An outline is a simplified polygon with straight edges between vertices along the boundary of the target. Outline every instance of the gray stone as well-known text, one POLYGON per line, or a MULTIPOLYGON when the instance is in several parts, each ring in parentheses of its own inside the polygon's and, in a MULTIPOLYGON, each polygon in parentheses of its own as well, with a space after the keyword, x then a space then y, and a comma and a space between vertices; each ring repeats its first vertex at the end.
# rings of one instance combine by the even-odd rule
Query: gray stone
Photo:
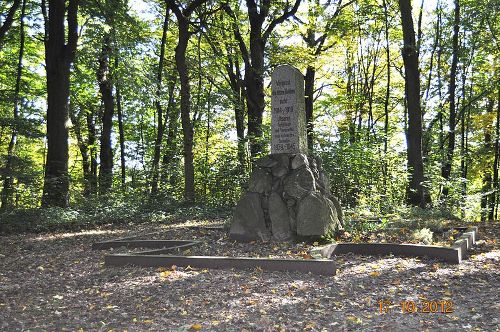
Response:
POLYGON ((329 200, 332 202, 335 207, 336 211, 337 218, 339 223, 338 227, 341 228, 343 227, 344 216, 340 203, 336 197, 330 194, 331 195, 328 195, 329 200))
POLYGON ((272 167, 272 175, 276 177, 281 177, 287 174, 288 172, 288 168, 286 168, 280 165, 279 165, 272 167))
POLYGON ((264 214, 261 205, 261 199, 259 194, 257 193, 248 192, 241 198, 236 207, 230 229, 230 238, 234 240, 243 241, 251 241, 255 240, 268 241, 270 240, 271 234, 265 223, 264 214))
POLYGON ((263 210, 268 210, 269 206, 269 200, 268 196, 262 195, 261 196, 261 206, 263 210))
POLYGON ((289 168, 290 160, 290 154, 276 154, 272 156, 279 164, 279 165, 288 169, 289 168))
POLYGON ((248 191, 258 193, 262 193, 271 191, 272 182, 272 178, 271 174, 260 168, 256 167, 252 172, 250 179, 248 191))
POLYGON ((281 182, 282 182, 280 178, 274 178, 273 180, 272 187, 272 191, 277 192, 281 192, 282 190, 282 186, 281 182))
POLYGON ((284 183, 284 192, 288 195, 297 199, 301 198, 311 191, 313 191, 316 189, 315 182, 313 175, 311 171, 308 167, 304 167, 293 171, 289 176, 285 178, 284 183))
POLYGON ((258 160, 256 162, 258 166, 267 168, 271 168, 278 164, 278 162, 272 158, 271 157, 270 155, 263 157, 258 160))
POLYGON ((331 194, 330 183, 328 176, 322 171, 320 171, 319 174, 319 181, 321 184, 321 185, 327 194, 328 195, 330 195, 331 194))
POLYGON ((329 231, 333 229, 338 222, 335 209, 332 202, 325 198, 319 192, 311 192, 300 201, 297 213, 297 235, 302 236, 321 236, 326 235, 329 231))
POLYGON ((272 133, 271 154, 284 153, 307 153, 307 146, 304 89, 304 77, 298 69, 288 65, 277 66, 273 73, 271 81, 272 89, 272 96, 271 100, 272 110, 271 115, 272 133))
POLYGON ((307 156, 303 154, 297 154, 292 160, 291 167, 292 169, 296 169, 301 167, 304 165, 308 166, 309 164, 307 158, 307 156))
POLYGON ((315 156, 313 157, 317 166, 319 171, 322 171, 323 169, 323 161, 321 157, 319 156, 315 156))
POLYGON ((281 241, 288 241, 293 239, 293 234, 290 225, 290 219, 287 206, 281 198, 279 194, 272 192, 269 198, 269 214, 271 221, 272 236, 274 240, 281 241))

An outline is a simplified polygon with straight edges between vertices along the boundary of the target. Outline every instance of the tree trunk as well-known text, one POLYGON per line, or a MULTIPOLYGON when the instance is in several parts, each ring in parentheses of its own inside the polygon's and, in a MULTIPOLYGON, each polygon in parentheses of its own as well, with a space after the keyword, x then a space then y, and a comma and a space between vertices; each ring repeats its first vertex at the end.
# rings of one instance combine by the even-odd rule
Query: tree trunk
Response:
POLYGON ((441 174, 445 183, 442 191, 442 195, 445 199, 449 193, 449 185, 445 182, 449 181, 451 173, 456 135, 455 136, 456 122, 456 109, 455 100, 456 78, 458 59, 458 42, 460 18, 460 9, 459 0, 455 0, 454 19, 454 32, 452 42, 452 61, 450 73, 449 96, 449 120, 448 143, 444 165, 442 165, 441 174))
POLYGON ((499 177, 499 169, 500 147, 500 87, 498 87, 497 94, 497 103, 495 131, 496 136, 495 137, 495 150, 494 154, 493 175, 493 184, 494 192, 492 196, 492 204, 490 204, 490 209, 489 214, 490 220, 497 220, 497 215, 498 209, 497 205, 498 201, 499 177))
POLYGON ((188 202, 195 202, 194 174, 193 153, 193 128, 190 116, 190 88, 188 67, 186 63, 186 51, 190 35, 188 30, 189 22, 185 19, 178 20, 179 34, 178 44, 175 50, 175 58, 180 80, 181 116, 181 122, 183 133, 184 176, 184 199, 188 202))
POLYGON ((387 160, 389 128, 389 114, 390 92, 391 78, 390 55, 389 30, 389 24, 388 9, 387 5, 386 0, 383 0, 384 13, 385 21, 385 30, 386 52, 386 87, 384 103, 384 152, 383 175, 383 180, 384 194, 387 189, 388 165, 387 160))
POLYGON ((426 193, 423 185, 424 177, 424 173, 422 155, 422 119, 420 101, 420 82, 417 53, 410 0, 399 0, 399 5, 400 9, 404 42, 404 46, 402 52, 405 70, 406 96, 408 112, 408 134, 407 138, 408 152, 408 160, 409 182, 407 190, 407 199, 409 204, 423 207, 430 200, 426 193))
POLYGON ((24 50, 25 44, 25 37, 24 20, 26 5, 26 0, 23 0, 20 19, 20 46, 18 60, 14 98, 13 117, 14 121, 12 129, 11 138, 8 147, 6 165, 4 170, 5 174, 3 178, 3 186, 0 211, 5 211, 13 205, 14 186, 13 163, 17 140, 17 125, 16 120, 18 120, 19 116, 20 87, 22 75, 24 50))
POLYGON ((190 87, 188 67, 186 61, 186 52, 190 36, 189 27, 190 23, 189 18, 193 11, 209 0, 195 0, 189 3, 184 10, 173 0, 167 0, 167 4, 176 16, 178 27, 178 43, 175 49, 175 60, 180 79, 181 115, 181 121, 183 132, 184 168, 184 197, 185 201, 190 203, 195 201, 194 173, 193 152, 193 126, 191 122, 190 109, 190 87))
POLYGON ((235 36, 238 42, 245 64, 245 74, 244 78, 248 116, 248 136, 250 144, 250 151, 252 162, 263 152, 262 132, 262 118, 265 105, 264 86, 264 54, 267 41, 269 37, 278 24, 280 24, 296 13, 300 4, 300 0, 296 0, 292 8, 287 8, 280 16, 272 18, 264 31, 263 24, 269 16, 270 8, 270 3, 266 1, 257 3, 255 0, 246 0, 246 6, 248 10, 248 17, 250 25, 249 38, 249 48, 247 48, 244 40, 240 33, 236 16, 229 6, 225 4, 224 8, 235 21, 235 36))
POLYGON ((488 202, 490 197, 489 196, 489 191, 491 190, 491 186, 492 182, 491 174, 488 170, 483 176, 483 182, 481 202, 481 221, 487 221, 489 217, 489 206, 488 202))
POLYGON ((305 78, 305 108, 306 118, 307 136, 308 148, 312 153, 313 149, 313 135, 314 129, 313 114, 314 92, 315 72, 315 68, 312 66, 307 66, 305 78))
POLYGON ((209 175, 209 157, 210 149, 209 142, 211 131, 210 123, 211 119, 211 103, 212 83, 210 83, 208 91, 207 104, 207 110, 206 127, 205 144, 204 169, 203 190, 203 194, 207 197, 209 197, 209 193, 207 192, 209 175))
POLYGON ((167 7, 163 27, 162 38, 161 40, 159 61, 157 75, 156 97, 155 104, 157 112, 157 133, 154 152, 152 169, 151 192, 151 196, 155 196, 158 191, 158 183, 160 163, 161 149, 164 133, 163 109, 161 103, 163 68, 165 53, 165 47, 168 29, 169 15, 169 10, 167 7))
POLYGON ((235 64, 234 83, 231 79, 231 84, 233 92, 234 104, 235 119, 238 144, 238 159, 243 172, 247 168, 247 155, 245 145, 245 126, 244 122, 245 118, 245 90, 241 76, 239 63, 236 59, 235 64))
POLYGON ((42 199, 42 206, 55 206, 66 207, 69 203, 68 145, 68 107, 70 76, 70 68, 75 56, 78 34, 77 14, 78 0, 70 0, 67 9, 68 36, 66 45, 65 26, 64 22, 66 9, 65 0, 49 0, 48 34, 45 44, 47 91, 47 142, 48 148, 45 169, 44 185, 42 199))
POLYGON ((262 132, 262 118, 265 104, 264 91, 264 81, 263 77, 264 73, 264 47, 262 37, 258 37, 258 33, 252 32, 250 38, 251 60, 252 66, 245 68, 244 80, 246 89, 246 100, 248 115, 248 135, 250 147, 250 154, 253 162, 263 151, 262 132))
POLYGON ((97 194, 97 170, 98 166, 97 162, 96 141, 96 131, 94 117, 94 112, 87 112, 86 119, 88 133, 88 137, 87 139, 89 148, 90 166, 90 170, 88 186, 88 192, 93 195, 97 194))
POLYGON ((167 122, 168 124, 168 129, 166 141, 164 154, 163 155, 161 167, 162 171, 162 183, 168 183, 166 182, 175 183, 173 177, 169 178, 170 174, 169 170, 174 156, 176 152, 176 145, 175 138, 177 137, 178 125, 179 112, 179 108, 174 105, 174 97, 176 82, 176 76, 169 81, 169 97, 167 107, 167 111, 165 117, 165 122, 164 127, 167 128, 167 122))
POLYGON ((77 140, 77 144, 81 154, 82 158, 82 169, 84 181, 83 197, 89 196, 91 193, 90 187, 91 175, 91 167, 89 153, 89 148, 88 141, 84 140, 82 133, 81 122, 81 115, 86 112, 86 111, 83 105, 78 105, 79 111, 77 114, 73 102, 70 102, 69 115, 71 119, 73 129, 77 140))
POLYGON ((100 156, 99 179, 99 194, 105 194, 111 189, 112 183, 113 153, 112 154, 111 136, 113 123, 112 122, 114 110, 113 83, 112 84, 109 62, 111 51, 111 44, 110 35, 105 35, 103 42, 103 46, 99 60, 99 67, 97 77, 103 106, 102 119, 102 126, 100 142, 100 156))
MULTIPOLYGON (((1 50, 3 43, 3 41, 8 31, 12 25, 14 21, 14 17, 16 12, 18 8, 21 3, 21 0, 14 0, 13 4, 12 5, 7 14, 3 23, 0 27, 0 50, 1 50)), ((23 2, 23 6, 25 6, 24 1, 23 2)), ((24 14, 21 15, 24 16, 24 14)))
POLYGON ((123 119, 123 111, 121 105, 121 98, 122 100, 121 94, 120 83, 117 81, 115 86, 116 92, 116 104, 119 133, 120 157, 121 179, 121 184, 124 189, 126 182, 126 171, 125 148, 125 139, 123 119))

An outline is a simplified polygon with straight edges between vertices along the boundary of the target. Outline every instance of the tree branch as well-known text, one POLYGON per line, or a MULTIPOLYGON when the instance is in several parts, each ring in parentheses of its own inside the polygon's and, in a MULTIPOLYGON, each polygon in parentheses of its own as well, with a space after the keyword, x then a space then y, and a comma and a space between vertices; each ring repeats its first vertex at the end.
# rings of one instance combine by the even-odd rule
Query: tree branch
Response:
POLYGON ((7 32, 10 28, 14 20, 14 16, 21 2, 21 0, 14 0, 14 2, 9 11, 3 25, 1 26, 0 27, 0 49, 3 42, 3 40, 7 32))
POLYGON ((234 34, 239 46, 246 68, 250 65, 249 53, 245 43, 242 37, 237 24, 237 19, 235 14, 227 3, 222 6, 223 7, 226 13, 234 20, 233 24, 233 28, 234 34))
POLYGON ((270 35, 273 31, 277 25, 282 23, 290 17, 294 15, 297 11, 301 2, 301 0, 295 0, 295 3, 291 10, 288 11, 285 9, 284 13, 280 16, 271 21, 271 22, 265 31, 263 35, 264 42, 266 42, 270 35))

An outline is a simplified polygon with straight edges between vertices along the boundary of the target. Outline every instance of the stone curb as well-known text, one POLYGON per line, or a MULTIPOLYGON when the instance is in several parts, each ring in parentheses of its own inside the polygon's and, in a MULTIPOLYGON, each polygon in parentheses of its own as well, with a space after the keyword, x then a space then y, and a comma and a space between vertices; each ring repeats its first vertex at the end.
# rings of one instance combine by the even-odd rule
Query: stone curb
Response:
POLYGON ((450 247, 410 244, 378 243, 368 244, 370 243, 348 243, 330 244, 325 246, 311 249, 311 254, 314 258, 320 256, 325 258, 329 258, 334 255, 338 254, 351 253, 365 255, 387 255, 392 254, 402 256, 426 256, 443 260, 450 263, 458 264, 467 257, 468 250, 476 243, 478 227, 468 227, 465 231, 450 247))
POLYGON ((198 256, 178 256, 156 255, 123 254, 109 255, 105 256, 105 265, 116 266, 134 265, 147 267, 174 266, 185 267, 219 269, 229 269, 233 268, 240 269, 259 268, 270 271, 293 271, 317 274, 322 275, 335 275, 336 271, 336 267, 334 261, 329 259, 309 260, 279 259, 269 259, 241 257, 198 256))
POLYGON ((91 247, 96 250, 100 250, 119 247, 136 248, 162 248, 159 249, 127 254, 123 254, 105 255, 105 265, 117 266, 134 265, 149 267, 168 266, 175 265, 181 267, 185 267, 223 269, 228 269, 235 268, 239 269, 258 268, 271 271, 294 271, 324 275, 335 275, 336 271, 336 266, 334 261, 330 259, 296 260, 297 259, 274 259, 239 257, 195 256, 184 256, 162 255, 160 254, 171 252, 178 249, 185 249, 200 243, 199 241, 181 240, 136 240, 137 236, 95 243, 91 247))

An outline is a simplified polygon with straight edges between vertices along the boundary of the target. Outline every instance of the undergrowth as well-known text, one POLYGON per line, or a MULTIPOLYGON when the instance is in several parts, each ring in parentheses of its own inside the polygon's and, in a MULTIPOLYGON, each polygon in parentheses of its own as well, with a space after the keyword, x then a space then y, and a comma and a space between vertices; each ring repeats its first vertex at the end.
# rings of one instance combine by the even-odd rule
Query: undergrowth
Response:
POLYGON ((48 232, 64 230, 71 231, 94 228, 99 226, 115 224, 138 224, 146 222, 167 223, 180 222, 190 220, 226 220, 233 210, 229 207, 188 204, 165 197, 158 197, 151 200, 148 196, 112 194, 107 196, 92 197, 83 199, 66 208, 55 207, 43 208, 18 209, 0 214, 0 234, 31 232, 48 232))

